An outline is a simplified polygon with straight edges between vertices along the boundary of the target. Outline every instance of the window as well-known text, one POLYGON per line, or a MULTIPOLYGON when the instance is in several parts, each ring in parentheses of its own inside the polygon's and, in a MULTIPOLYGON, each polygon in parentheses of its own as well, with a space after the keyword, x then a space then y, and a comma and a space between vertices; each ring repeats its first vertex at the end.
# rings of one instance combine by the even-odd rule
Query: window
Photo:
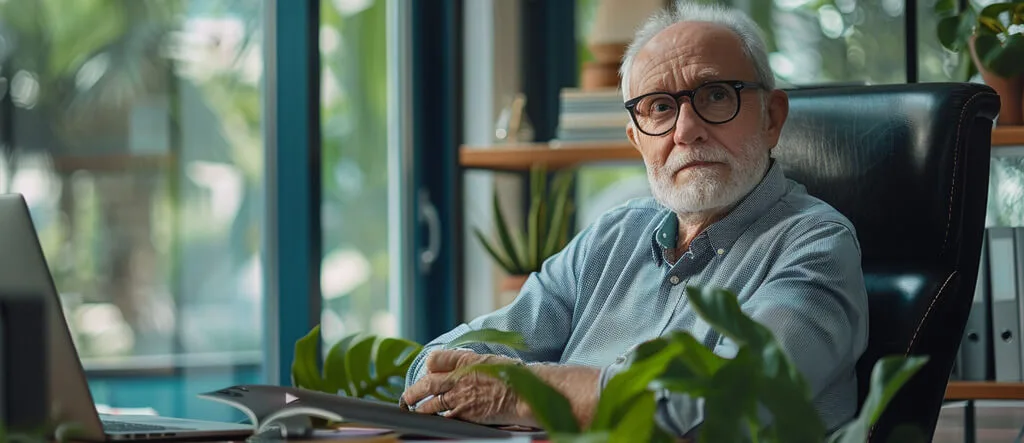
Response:
POLYGON ((322 127, 322 244, 321 289, 323 297, 321 319, 323 341, 328 346, 345 336, 359 331, 394 337, 399 331, 398 308, 389 299, 389 223, 397 220, 398 215, 389 212, 389 186, 399 186, 389 176, 388 129, 388 39, 385 0, 347 1, 325 1, 321 3, 320 43, 322 71, 321 81, 322 127))
POLYGON ((260 255, 263 226, 264 147, 261 130, 263 2, 247 0, 149 0, 123 1, 7 0, 0 3, 0 72, 3 96, 0 102, 0 191, 22 193, 27 199, 78 350, 99 403, 125 407, 151 406, 160 414, 217 418, 205 404, 191 402, 196 386, 221 387, 239 382, 257 382, 262 352, 262 273, 260 255), (175 370, 189 378, 189 393, 180 388, 182 379, 138 379, 136 384, 117 384, 144 369, 175 370), (192 377, 191 368, 226 368, 192 377))
POLYGON ((781 0, 768 3, 752 3, 745 9, 764 30, 772 67, 778 78, 792 85, 832 83, 854 83, 865 84, 902 83, 906 81, 904 10, 904 0, 884 0, 876 2, 859 2, 852 0, 817 2, 798 0, 781 0))

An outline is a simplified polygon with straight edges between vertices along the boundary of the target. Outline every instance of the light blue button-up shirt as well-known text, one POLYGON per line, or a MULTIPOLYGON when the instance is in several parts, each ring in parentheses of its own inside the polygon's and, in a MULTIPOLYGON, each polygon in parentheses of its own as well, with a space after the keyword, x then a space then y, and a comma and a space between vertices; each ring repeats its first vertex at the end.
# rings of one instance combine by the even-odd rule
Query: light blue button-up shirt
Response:
MULTIPOLYGON (((678 220, 674 214, 651 198, 633 200, 602 215, 527 279, 518 297, 508 306, 459 326, 427 344, 409 369, 407 386, 424 376, 424 358, 429 352, 471 329, 490 328, 520 332, 526 338, 527 352, 482 345, 467 346, 477 352, 502 354, 529 362, 553 362, 602 368, 600 387, 623 368, 625 356, 636 345, 677 329, 689 332, 717 354, 731 358, 737 350, 734 343, 717 335, 691 308, 684 291, 686 286, 726 288, 736 293, 743 312, 770 329, 809 384, 815 407, 830 431, 852 419, 857 409, 855 364, 867 345, 868 311, 859 244, 852 223, 826 203, 807 194, 803 186, 785 177, 780 166, 774 162, 764 178, 730 213, 698 235, 683 256, 673 264, 666 261, 665 250, 677 246, 678 220)), ((683 394, 659 395, 657 420, 667 431, 683 436, 696 429, 703 419, 703 402, 683 394)))

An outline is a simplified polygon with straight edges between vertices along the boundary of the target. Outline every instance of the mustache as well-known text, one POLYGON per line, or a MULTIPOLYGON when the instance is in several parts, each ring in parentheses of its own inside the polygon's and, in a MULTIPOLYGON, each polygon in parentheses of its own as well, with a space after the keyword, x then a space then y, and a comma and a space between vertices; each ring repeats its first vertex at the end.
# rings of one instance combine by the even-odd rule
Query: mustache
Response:
POLYGON ((674 151, 667 159, 663 166, 667 170, 672 171, 676 171, 691 163, 700 162, 717 162, 731 164, 732 159, 724 148, 717 146, 709 145, 705 145, 700 147, 674 151))

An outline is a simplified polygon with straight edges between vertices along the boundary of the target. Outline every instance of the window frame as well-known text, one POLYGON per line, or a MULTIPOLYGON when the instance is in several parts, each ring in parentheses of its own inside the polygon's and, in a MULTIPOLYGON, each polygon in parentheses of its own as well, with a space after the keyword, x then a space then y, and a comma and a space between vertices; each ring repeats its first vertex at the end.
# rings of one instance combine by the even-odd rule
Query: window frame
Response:
POLYGON ((266 161, 266 223, 263 255, 264 273, 264 376, 269 384, 291 385, 291 364, 294 357, 294 343, 320 322, 321 302, 320 272, 322 256, 320 212, 322 188, 320 170, 321 132, 320 99, 320 52, 319 48, 320 0, 265 0, 265 79, 264 126, 266 161))

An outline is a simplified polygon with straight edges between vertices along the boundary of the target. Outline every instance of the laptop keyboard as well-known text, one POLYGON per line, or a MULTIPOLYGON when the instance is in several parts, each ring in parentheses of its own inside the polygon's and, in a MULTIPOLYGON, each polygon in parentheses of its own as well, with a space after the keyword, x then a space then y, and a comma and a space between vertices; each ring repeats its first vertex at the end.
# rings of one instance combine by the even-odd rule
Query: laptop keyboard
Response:
POLYGON ((111 432, 124 432, 147 431, 180 430, 184 430, 187 428, 181 428, 157 425, 144 424, 116 421, 109 421, 105 420, 102 422, 104 431, 111 432))

